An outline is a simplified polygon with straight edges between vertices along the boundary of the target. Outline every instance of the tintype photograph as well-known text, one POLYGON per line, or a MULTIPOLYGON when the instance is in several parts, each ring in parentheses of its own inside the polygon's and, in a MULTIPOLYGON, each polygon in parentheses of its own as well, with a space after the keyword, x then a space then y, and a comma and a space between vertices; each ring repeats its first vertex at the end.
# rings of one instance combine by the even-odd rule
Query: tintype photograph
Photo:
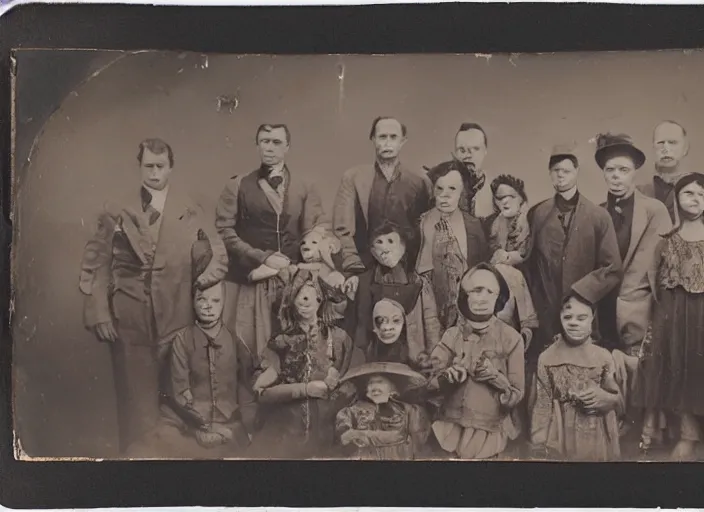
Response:
POLYGON ((700 174, 704 141, 704 53, 687 50, 537 54, 257 55, 71 50, 20 50, 13 53, 13 207, 12 298, 14 447, 17 459, 331 459, 413 461, 694 461, 704 459, 704 174, 700 174))

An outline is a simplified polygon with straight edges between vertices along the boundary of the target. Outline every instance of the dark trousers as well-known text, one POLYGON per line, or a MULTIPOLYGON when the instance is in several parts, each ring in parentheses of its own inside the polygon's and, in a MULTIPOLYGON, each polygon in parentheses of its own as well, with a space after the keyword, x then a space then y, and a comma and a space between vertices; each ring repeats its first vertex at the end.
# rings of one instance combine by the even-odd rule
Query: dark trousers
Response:
POLYGON ((114 379, 116 394, 120 452, 125 455, 130 446, 138 442, 156 427, 159 417, 159 362, 157 356, 153 310, 150 303, 139 301, 118 291, 113 300, 113 308, 117 319, 116 324, 118 340, 112 344, 112 355, 114 379))

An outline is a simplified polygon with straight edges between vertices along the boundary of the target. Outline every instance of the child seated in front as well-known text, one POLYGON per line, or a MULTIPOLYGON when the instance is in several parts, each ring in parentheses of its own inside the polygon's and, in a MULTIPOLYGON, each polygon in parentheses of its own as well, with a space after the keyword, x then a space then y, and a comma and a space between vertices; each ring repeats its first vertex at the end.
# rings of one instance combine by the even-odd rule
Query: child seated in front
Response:
POLYGON ((532 411, 532 423, 531 440, 534 457, 590 461, 606 461, 618 459, 620 455, 619 434, 617 415, 623 407, 621 396, 615 379, 613 358, 607 350, 594 344, 591 337, 594 314, 594 305, 573 292, 564 300, 561 311, 562 333, 557 335, 554 342, 539 357, 537 375, 537 399, 532 411))
POLYGON ((368 363, 351 370, 342 380, 354 382, 358 395, 354 402, 337 413, 336 424, 336 432, 342 445, 353 448, 353 458, 371 460, 413 460, 427 439, 430 428, 428 416, 421 406, 401 401, 403 396, 414 389, 422 388, 425 384, 425 378, 404 364, 403 363, 368 363))

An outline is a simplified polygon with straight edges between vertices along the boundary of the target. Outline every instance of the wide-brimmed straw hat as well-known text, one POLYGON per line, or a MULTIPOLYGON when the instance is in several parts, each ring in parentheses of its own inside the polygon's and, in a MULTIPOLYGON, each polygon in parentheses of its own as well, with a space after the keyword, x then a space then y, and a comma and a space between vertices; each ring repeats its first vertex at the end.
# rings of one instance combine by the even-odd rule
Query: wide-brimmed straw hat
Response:
POLYGON ((393 362, 373 362, 371 363, 366 363, 350 370, 342 377, 341 382, 352 381, 358 389, 363 385, 370 376, 380 374, 388 378, 394 382, 400 395, 406 394, 410 391, 425 387, 427 380, 423 375, 413 370, 405 364, 393 362))
POLYGON ((623 134, 614 134, 609 133, 605 134, 599 134, 596 141, 597 147, 595 154, 595 159, 599 167, 603 169, 609 157, 614 154, 626 154, 632 159, 636 169, 641 168, 646 159, 645 154, 635 146, 630 136, 623 134))

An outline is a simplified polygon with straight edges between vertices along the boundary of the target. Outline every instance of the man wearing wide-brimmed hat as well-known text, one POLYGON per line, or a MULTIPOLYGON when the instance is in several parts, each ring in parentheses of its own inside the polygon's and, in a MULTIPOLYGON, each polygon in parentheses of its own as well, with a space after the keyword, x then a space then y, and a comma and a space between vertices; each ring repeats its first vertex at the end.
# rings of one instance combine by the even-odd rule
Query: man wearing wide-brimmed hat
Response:
POLYGON ((598 302, 617 286, 621 277, 621 259, 612 220, 607 212, 580 194, 577 187, 578 159, 572 144, 553 147, 549 161, 549 172, 556 192, 554 196, 534 206, 528 214, 531 236, 531 248, 527 263, 527 276, 539 319, 539 330, 527 354, 530 368, 544 348, 548 346, 560 331, 559 314, 562 298, 576 286, 589 290, 589 294, 598 302))
POLYGON ((392 362, 376 362, 365 364, 351 370, 341 380, 355 383, 358 395, 354 403, 338 412, 336 420, 336 431, 342 446, 357 446, 355 458, 378 460, 409 460, 414 459, 429 435, 430 425, 427 414, 421 406, 404 402, 416 391, 425 388, 426 379, 404 364, 392 362))
MULTIPOLYGON (((635 182, 639 170, 647 160, 644 153, 634 145, 630 137, 623 135, 606 134, 597 136, 596 162, 602 170, 608 190, 607 201, 602 204, 612 218, 623 263, 623 280, 599 305, 601 344, 607 348, 613 349, 621 384, 627 384, 628 375, 635 367, 637 353, 644 338, 650 321, 653 292, 655 288, 654 276, 649 272, 656 247, 662 235, 670 231, 672 225, 666 206, 659 200, 647 197, 636 189, 635 182)), ((622 392, 627 399, 627 387, 623 387, 622 392)))

